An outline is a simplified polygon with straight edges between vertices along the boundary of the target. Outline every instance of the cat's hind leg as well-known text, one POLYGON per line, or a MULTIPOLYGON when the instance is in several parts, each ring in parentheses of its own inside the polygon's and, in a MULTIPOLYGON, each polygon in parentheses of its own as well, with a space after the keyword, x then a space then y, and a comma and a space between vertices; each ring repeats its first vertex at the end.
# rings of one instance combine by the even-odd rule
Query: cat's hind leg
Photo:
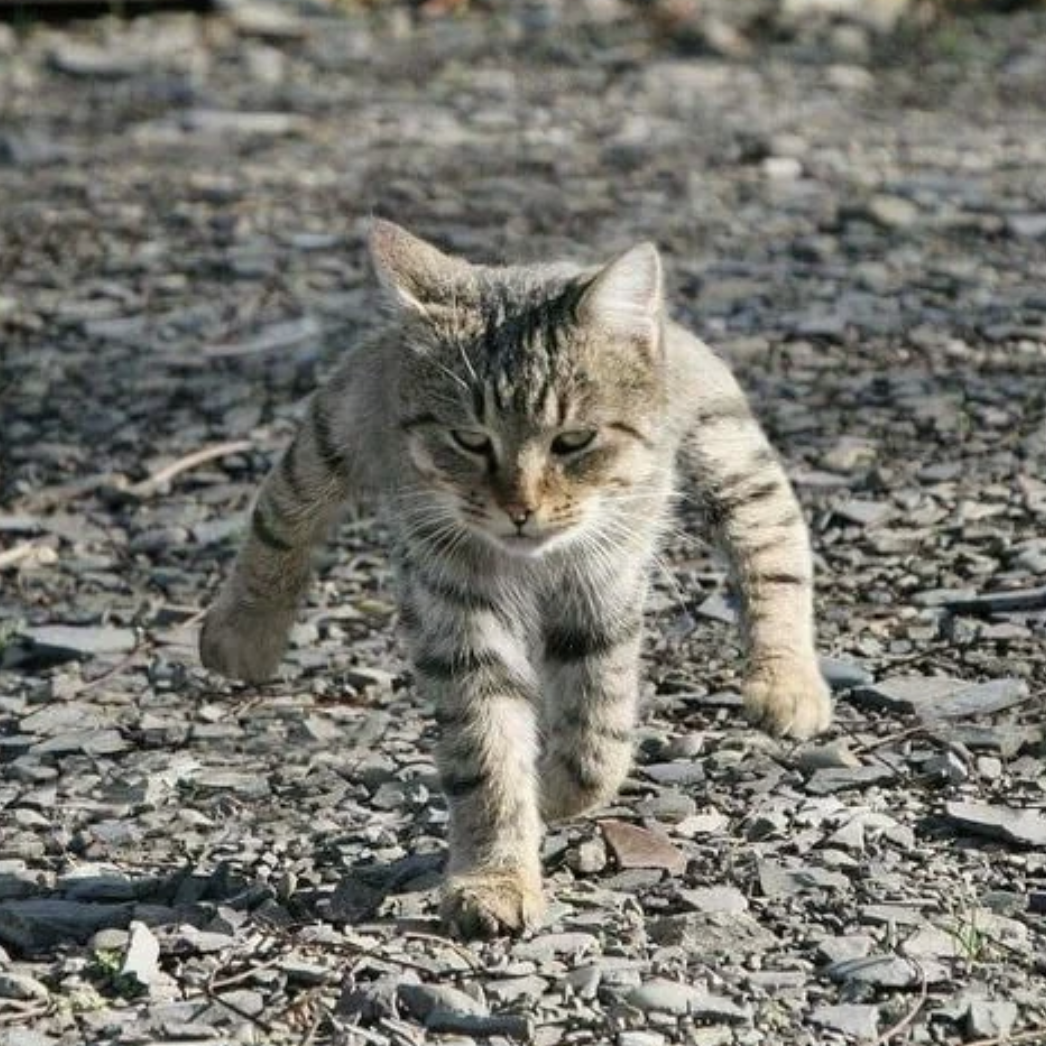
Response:
POLYGON ((643 597, 646 585, 638 570, 624 572, 610 590, 579 592, 580 579, 569 594, 551 603, 545 614, 542 676, 544 689, 543 748, 540 771, 543 816, 547 822, 576 816, 611 799, 626 776, 631 763, 635 723, 637 716, 643 597))

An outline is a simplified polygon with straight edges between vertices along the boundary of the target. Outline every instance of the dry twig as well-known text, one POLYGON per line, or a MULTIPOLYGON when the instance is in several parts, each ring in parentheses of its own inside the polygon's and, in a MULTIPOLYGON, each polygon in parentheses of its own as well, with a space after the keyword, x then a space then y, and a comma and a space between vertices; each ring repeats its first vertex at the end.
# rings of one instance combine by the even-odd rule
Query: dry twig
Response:
POLYGON ((171 480, 182 473, 191 470, 214 459, 248 451, 253 447, 253 443, 245 440, 237 440, 206 447, 187 455, 164 467, 142 481, 127 488, 127 493, 139 498, 149 497, 171 480))
POLYGON ((917 968, 920 978, 919 995, 914 1005, 909 1012, 883 1033, 875 1042, 875 1046, 887 1046, 894 1037, 902 1032, 912 1024, 925 1005, 928 994, 928 984, 924 968, 915 960, 908 960, 917 968))

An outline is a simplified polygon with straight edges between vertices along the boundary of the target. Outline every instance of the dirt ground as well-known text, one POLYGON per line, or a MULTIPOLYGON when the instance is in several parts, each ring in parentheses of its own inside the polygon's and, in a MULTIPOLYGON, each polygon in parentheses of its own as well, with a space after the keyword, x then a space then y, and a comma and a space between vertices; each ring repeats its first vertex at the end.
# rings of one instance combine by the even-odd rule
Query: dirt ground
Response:
POLYGON ((824 21, 714 47, 658 37, 630 9, 592 0, 415 19, 394 4, 369 14, 309 5, 73 23, 0 25, 0 1045, 173 1042, 771 1046, 1046 1042, 1046 10, 959 18, 881 38, 862 24, 824 21), (824 669, 838 692, 837 725, 813 746, 779 745, 743 724, 736 690, 740 657, 724 570, 684 517, 665 555, 649 617, 645 714, 634 772, 614 809, 550 831, 544 852, 552 904, 547 926, 525 940, 463 944, 443 938, 434 914, 446 819, 431 760, 433 729, 397 649, 380 524, 349 519, 326 554, 280 680, 260 690, 227 684, 200 669, 193 644, 200 614, 230 563, 253 489, 287 439, 307 395, 344 349, 380 320, 362 243, 375 213, 479 260, 603 257, 647 237, 663 248, 674 312, 731 360, 788 465, 815 535, 824 669), (622 821, 641 829, 623 848, 622 821))

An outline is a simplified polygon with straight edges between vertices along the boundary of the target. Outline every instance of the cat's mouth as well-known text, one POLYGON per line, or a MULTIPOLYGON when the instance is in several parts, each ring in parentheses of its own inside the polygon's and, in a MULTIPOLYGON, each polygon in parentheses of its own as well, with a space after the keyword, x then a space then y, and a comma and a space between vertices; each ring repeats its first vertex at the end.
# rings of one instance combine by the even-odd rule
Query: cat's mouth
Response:
POLYGON ((562 543, 566 534, 565 529, 559 529, 533 533, 494 533, 487 532, 485 536, 500 550, 512 556, 523 558, 536 558, 545 554, 549 549, 562 543))

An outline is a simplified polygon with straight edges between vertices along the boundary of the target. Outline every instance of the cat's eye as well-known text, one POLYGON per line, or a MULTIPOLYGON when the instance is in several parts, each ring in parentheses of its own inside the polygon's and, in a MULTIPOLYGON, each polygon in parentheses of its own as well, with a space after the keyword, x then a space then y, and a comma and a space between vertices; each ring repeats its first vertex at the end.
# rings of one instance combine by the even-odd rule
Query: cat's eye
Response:
POLYGON ((449 434, 457 445, 471 453, 486 453, 491 449, 492 445, 490 438, 484 433, 472 430, 451 429, 449 434))
POLYGON ((566 456, 587 448, 594 440, 597 434, 595 430, 576 430, 561 433, 554 438, 551 444, 552 453, 559 456, 566 456))

